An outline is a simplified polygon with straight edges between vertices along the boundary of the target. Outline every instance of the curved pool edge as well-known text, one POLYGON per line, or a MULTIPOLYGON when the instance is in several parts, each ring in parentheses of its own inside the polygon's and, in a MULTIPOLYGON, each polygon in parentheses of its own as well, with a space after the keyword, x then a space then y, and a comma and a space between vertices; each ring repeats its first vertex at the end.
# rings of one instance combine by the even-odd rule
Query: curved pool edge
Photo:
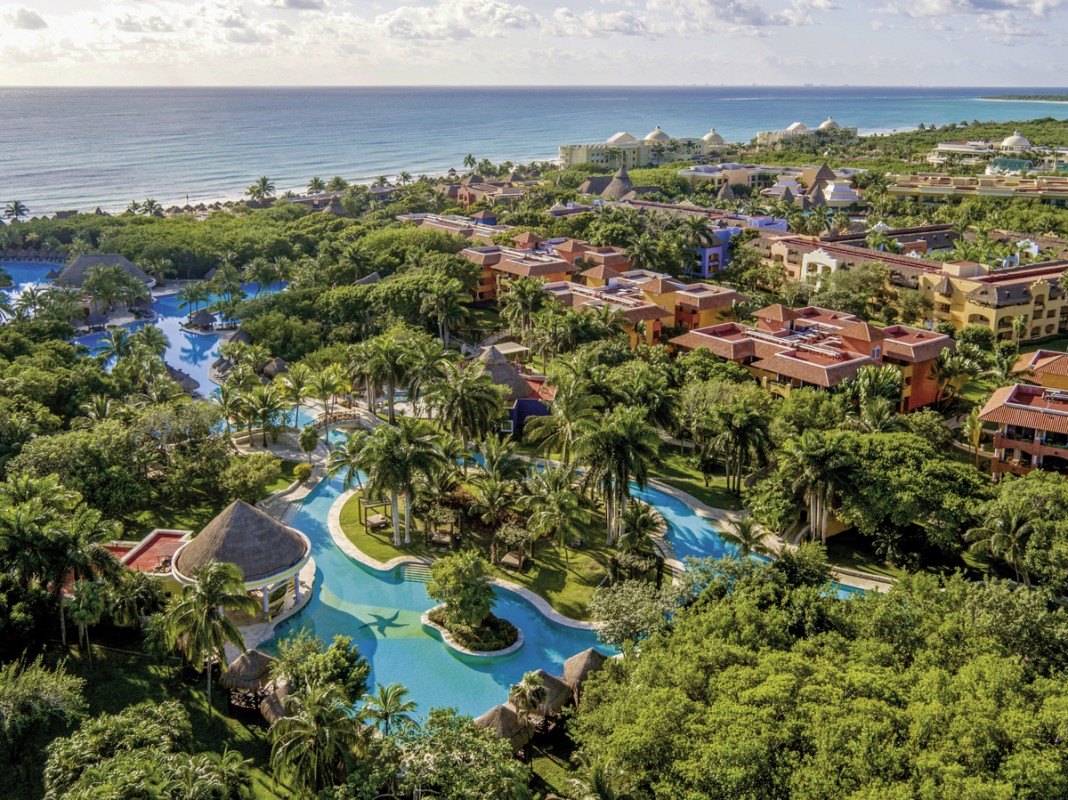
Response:
MULTIPOLYGON (((327 518, 327 527, 334 544, 345 554, 359 563, 378 572, 388 572, 407 564, 427 566, 433 563, 434 559, 426 556, 398 556, 386 562, 382 562, 365 554, 351 542, 345 534, 339 521, 342 509, 349 499, 357 493, 357 489, 349 489, 339 495, 330 507, 327 518)), ((526 588, 505 579, 495 577, 488 580, 496 587, 515 594, 532 606, 544 617, 554 623, 582 630, 597 630, 597 623, 573 619, 557 611, 542 597, 526 588)))
POLYGON ((523 647, 525 640, 523 630, 516 625, 517 639, 513 644, 506 648, 493 651, 475 651, 464 647, 458 643, 447 629, 430 619, 430 614, 444 607, 442 603, 420 614, 420 621, 423 626, 434 634, 449 648, 464 656, 486 659, 508 657, 523 647))

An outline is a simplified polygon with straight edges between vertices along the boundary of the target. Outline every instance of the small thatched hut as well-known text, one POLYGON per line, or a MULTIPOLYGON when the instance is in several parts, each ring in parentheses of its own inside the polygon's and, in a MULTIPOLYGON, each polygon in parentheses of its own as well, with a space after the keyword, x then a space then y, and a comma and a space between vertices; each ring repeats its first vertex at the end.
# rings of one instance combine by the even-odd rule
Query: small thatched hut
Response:
POLYGON ((552 675, 541 668, 534 672, 541 680, 546 693, 545 698, 537 712, 544 716, 549 716, 559 713, 573 698, 572 688, 560 678, 552 675))
POLYGON ((288 682, 283 681, 260 702, 259 709, 262 716, 269 725, 272 725, 286 713, 285 701, 289 693, 289 686, 288 682))
POLYGON ((482 363, 486 373, 490 375, 495 384, 506 387, 510 399, 525 398, 534 395, 534 390, 510 361, 494 346, 486 347, 477 357, 476 361, 482 363))
POLYGON ((236 500, 204 527, 200 533, 176 552, 172 561, 172 574, 183 586, 196 583, 194 573, 199 567, 214 562, 234 563, 241 570, 246 591, 260 590, 264 615, 269 614, 269 598, 272 588, 293 579, 296 602, 300 602, 299 572, 310 558, 310 542, 302 533, 285 525, 262 511, 240 500, 236 500))
POLYGON ((269 378, 273 378, 280 374, 285 373, 288 369, 286 362, 278 356, 270 361, 263 367, 263 375, 269 378))
POLYGON ((199 309, 189 317, 188 326, 199 328, 210 328, 216 324, 217 320, 216 316, 205 309, 199 309))
POLYGON ((509 742, 514 751, 518 751, 529 742, 533 734, 532 726, 525 720, 509 705, 498 705, 488 711, 474 720, 475 725, 481 728, 491 730, 499 738, 509 742))
POLYGON ((220 681, 221 685, 228 689, 249 692, 258 692, 267 687, 271 682, 270 669, 275 659, 259 650, 254 649, 245 652, 233 661, 222 675, 220 681))
POLYGON ((567 659, 564 663, 563 680, 571 687, 576 704, 578 704, 581 692, 581 687, 589 674, 602 669, 608 657, 593 648, 589 648, 567 659))

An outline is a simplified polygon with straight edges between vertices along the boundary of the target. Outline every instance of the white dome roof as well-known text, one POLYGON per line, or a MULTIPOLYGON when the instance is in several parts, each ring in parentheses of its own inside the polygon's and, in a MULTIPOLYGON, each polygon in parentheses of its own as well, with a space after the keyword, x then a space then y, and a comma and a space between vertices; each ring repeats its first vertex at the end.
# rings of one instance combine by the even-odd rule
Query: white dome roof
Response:
POLYGON ((818 126, 818 130, 822 131, 837 130, 841 128, 838 123, 829 116, 825 121, 818 126))
POLYGON ((611 145, 636 143, 638 140, 629 133, 620 131, 607 139, 607 144, 611 145))
POLYGON ((645 138, 646 141, 668 141, 671 137, 667 134, 657 125, 654 130, 647 134, 645 138))
POLYGON ((1030 148, 1031 144, 1029 140, 1021 135, 1019 131, 1015 131, 1013 135, 1003 140, 1000 146, 1003 148, 1030 148))
POLYGON ((786 128, 787 132, 792 132, 803 131, 808 130, 807 126, 803 123, 798 121, 793 123, 786 128))
POLYGON ((703 140, 708 143, 719 144, 724 144, 725 142, 724 138, 715 131, 714 127, 710 132, 704 135, 703 140))

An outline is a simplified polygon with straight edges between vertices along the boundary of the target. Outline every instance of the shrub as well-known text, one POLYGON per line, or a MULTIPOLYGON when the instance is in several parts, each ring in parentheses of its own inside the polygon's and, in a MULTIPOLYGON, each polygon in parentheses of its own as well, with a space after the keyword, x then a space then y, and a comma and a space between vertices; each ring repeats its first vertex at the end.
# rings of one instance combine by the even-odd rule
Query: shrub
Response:
POLYGON ((307 482, 311 477, 313 469, 311 464, 305 463, 300 463, 295 466, 293 471, 294 477, 298 482, 303 483, 307 482))

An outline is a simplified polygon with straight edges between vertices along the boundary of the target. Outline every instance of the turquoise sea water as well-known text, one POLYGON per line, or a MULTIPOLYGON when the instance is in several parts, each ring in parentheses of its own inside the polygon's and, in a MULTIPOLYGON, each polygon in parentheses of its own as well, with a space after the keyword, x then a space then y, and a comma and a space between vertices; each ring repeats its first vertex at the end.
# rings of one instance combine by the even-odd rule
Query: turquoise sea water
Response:
MULTIPOLYGON (((124 208, 131 200, 153 197, 165 205, 238 197, 257 176, 270 174, 280 191, 304 188, 309 177, 339 175, 358 181, 400 172, 439 174, 461 164, 467 153, 497 161, 554 160, 559 144, 599 141, 622 129, 640 137, 658 125, 673 136, 703 135, 713 126, 729 140, 749 140, 760 130, 783 128, 795 121, 816 125, 828 116, 867 132, 902 130, 926 123, 1068 117, 1068 105, 1041 103, 980 101, 981 96, 1029 89, 826 87, 530 87, 526 88, 468 88, 46 89, 0 88, 0 199, 22 199, 36 215, 62 209, 124 208)), ((1046 94, 1063 90, 1046 88, 1029 90, 1046 94)))

